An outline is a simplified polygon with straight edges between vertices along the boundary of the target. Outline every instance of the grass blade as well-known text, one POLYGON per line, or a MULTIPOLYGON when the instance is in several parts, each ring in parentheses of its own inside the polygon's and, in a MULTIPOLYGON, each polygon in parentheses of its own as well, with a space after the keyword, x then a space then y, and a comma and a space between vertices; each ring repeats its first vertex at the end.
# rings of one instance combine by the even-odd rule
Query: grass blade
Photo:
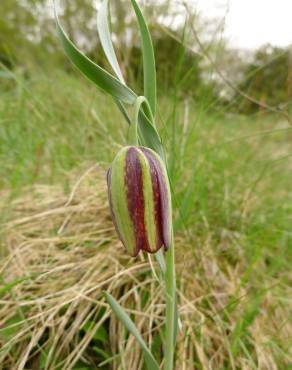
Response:
POLYGON ((137 19, 140 31, 142 48, 143 59, 144 81, 144 94, 149 102, 152 112, 154 117, 156 110, 156 77, 155 60, 153 46, 151 36, 148 27, 141 11, 136 1, 137 0, 131 0, 132 5, 134 9, 137 19))
POLYGON ((14 280, 10 282, 5 284, 3 287, 0 287, 0 297, 4 296, 7 292, 11 291, 14 287, 29 279, 31 279, 31 277, 25 277, 23 278, 19 278, 14 280))
POLYGON ((136 98, 136 94, 129 88, 123 84, 116 78, 102 68, 98 65, 93 62, 80 51, 70 40, 60 24, 57 14, 56 10, 55 1, 54 4, 55 17, 57 26, 57 30, 65 52, 74 65, 90 80, 94 83, 100 88, 114 97, 126 103, 133 104, 136 98))
POLYGON ((125 84, 125 82, 116 56, 112 42, 110 33, 109 18, 109 0, 103 0, 97 16, 97 27, 102 47, 107 58, 113 70, 121 82, 125 84))
POLYGON ((107 300, 113 311, 120 321, 122 321, 124 325, 129 331, 136 339, 140 345, 143 351, 146 364, 148 369, 151 370, 159 370, 159 366, 146 344, 138 330, 133 322, 124 310, 120 305, 114 298, 112 295, 106 292, 105 295, 107 300))
POLYGON ((0 78, 13 79, 14 77, 12 73, 8 71, 2 70, 0 70, 0 78))
POLYGON ((166 266, 164 256, 162 249, 160 249, 156 254, 155 252, 155 257, 157 261, 158 262, 160 267, 163 274, 165 274, 166 270, 166 266))

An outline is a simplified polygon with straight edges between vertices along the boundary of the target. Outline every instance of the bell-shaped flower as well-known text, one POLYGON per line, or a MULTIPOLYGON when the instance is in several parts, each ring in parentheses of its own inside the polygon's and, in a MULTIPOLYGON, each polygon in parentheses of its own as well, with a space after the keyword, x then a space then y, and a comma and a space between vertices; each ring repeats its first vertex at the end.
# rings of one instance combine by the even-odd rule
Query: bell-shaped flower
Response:
POLYGON ((171 195, 167 172, 164 164, 160 157, 152 150, 145 147, 128 146, 121 149, 117 154, 108 173, 107 179, 109 199, 112 216, 115 227, 120 239, 126 248, 130 255, 135 256, 142 250, 151 253, 155 253, 163 246, 166 251, 170 246, 172 238, 172 218, 171 195))

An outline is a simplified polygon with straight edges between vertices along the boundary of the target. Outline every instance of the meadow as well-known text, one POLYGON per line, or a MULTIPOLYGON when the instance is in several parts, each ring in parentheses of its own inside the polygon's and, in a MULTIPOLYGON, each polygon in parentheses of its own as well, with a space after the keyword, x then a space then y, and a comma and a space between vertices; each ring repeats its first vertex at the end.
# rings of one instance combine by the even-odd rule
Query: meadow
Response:
MULTIPOLYGON (((0 336, 0 369, 144 369, 141 353, 134 340, 111 314, 101 291, 106 290, 113 292, 134 320, 157 357, 161 356, 164 297, 146 257, 141 255, 136 263, 125 255, 110 220, 106 194, 106 171, 118 149, 127 142, 126 125, 112 101, 75 72, 65 73, 62 69, 25 75, 21 70, 0 79, 0 205, 1 209, 0 336)), ((204 96, 199 100, 182 98, 175 89, 159 96, 158 126, 166 149, 174 198, 179 315, 183 326, 179 329, 175 369, 288 369, 292 362, 291 343, 291 183, 292 177, 291 146, 291 129, 283 117, 272 114, 262 113, 246 116, 228 112, 227 108, 204 96)))

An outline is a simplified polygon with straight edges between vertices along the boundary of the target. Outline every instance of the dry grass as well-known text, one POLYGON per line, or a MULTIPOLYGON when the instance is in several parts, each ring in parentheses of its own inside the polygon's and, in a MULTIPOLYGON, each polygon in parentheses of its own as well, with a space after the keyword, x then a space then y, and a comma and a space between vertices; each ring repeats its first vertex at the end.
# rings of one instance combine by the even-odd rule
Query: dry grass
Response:
MULTIPOLYGON (((0 369, 96 369, 103 362, 102 369, 143 369, 139 348, 132 337, 127 335, 122 326, 111 313, 102 294, 105 290, 110 291, 129 312, 157 356, 161 356, 164 316, 163 288, 152 273, 147 257, 143 254, 136 260, 126 257, 113 229, 109 215, 105 185, 105 170, 97 166, 90 169, 78 182, 72 181, 72 192, 69 201, 62 188, 57 186, 36 186, 21 197, 13 202, 10 220, 4 224, 2 239, 5 256, 1 263, 2 288, 0 288, 0 369)), ((277 277, 269 280, 255 300, 251 300, 252 285, 242 283, 242 277, 247 267, 241 247, 241 237, 226 231, 216 246, 212 245, 211 235, 202 237, 190 236, 188 232, 179 234, 176 241, 179 308, 182 325, 178 338, 176 369, 181 370, 204 369, 285 369, 292 360, 287 343, 292 336, 292 325, 290 321, 288 284, 279 294, 277 277), (229 242, 238 245, 233 260, 218 258, 215 248, 228 248, 229 242)), ((5 202, 4 192, 1 198, 5 202)))

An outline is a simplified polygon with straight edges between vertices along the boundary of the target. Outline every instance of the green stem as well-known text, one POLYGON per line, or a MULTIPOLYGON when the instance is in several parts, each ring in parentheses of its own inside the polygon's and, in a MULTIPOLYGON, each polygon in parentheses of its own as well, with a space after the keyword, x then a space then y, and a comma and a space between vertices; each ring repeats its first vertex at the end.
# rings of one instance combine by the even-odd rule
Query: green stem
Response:
POLYGON ((146 116, 150 121, 153 126, 155 127, 155 122, 154 117, 152 113, 151 108, 148 101, 146 97, 142 96, 138 96, 135 101, 134 106, 134 114, 135 120, 138 124, 138 118, 140 110, 142 105, 144 105, 146 116))
POLYGON ((175 262, 174 239, 172 234, 172 243, 170 248, 166 254, 166 272, 165 276, 166 294, 166 329, 165 352, 165 363, 164 370, 173 370, 174 356, 176 329, 176 322, 175 324, 176 316, 176 287, 175 266, 175 262))

